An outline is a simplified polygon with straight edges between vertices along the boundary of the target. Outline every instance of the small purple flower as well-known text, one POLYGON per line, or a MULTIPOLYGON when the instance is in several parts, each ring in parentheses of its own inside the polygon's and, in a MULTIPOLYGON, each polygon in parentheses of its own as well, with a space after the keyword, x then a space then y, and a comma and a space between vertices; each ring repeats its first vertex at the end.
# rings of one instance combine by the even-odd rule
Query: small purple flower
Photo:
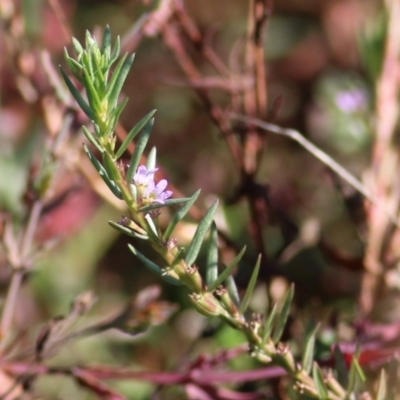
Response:
POLYGON ((350 113, 362 110, 366 108, 368 99, 367 100, 367 95, 364 90, 355 88, 353 89, 339 92, 335 98, 335 102, 338 108, 347 113, 350 113))
POLYGON ((166 179, 161 179, 156 186, 153 180, 145 189, 144 192, 144 198, 151 203, 153 202, 157 202, 161 204, 164 204, 165 200, 172 196, 172 191, 165 191, 166 188, 168 183, 166 179))
POLYGON ((140 165, 137 170, 133 178, 134 184, 137 186, 143 186, 147 187, 150 183, 154 184, 154 173, 159 169, 157 168, 151 170, 147 170, 146 166, 142 165, 140 165))
POLYGON ((164 205, 166 199, 172 196, 172 191, 165 190, 168 184, 167 180, 163 179, 156 184, 154 180, 154 174, 158 169, 147 170, 146 166, 142 165, 138 167, 138 168, 133 178, 133 183, 137 186, 139 194, 141 193, 142 202, 149 204, 156 202, 164 205))

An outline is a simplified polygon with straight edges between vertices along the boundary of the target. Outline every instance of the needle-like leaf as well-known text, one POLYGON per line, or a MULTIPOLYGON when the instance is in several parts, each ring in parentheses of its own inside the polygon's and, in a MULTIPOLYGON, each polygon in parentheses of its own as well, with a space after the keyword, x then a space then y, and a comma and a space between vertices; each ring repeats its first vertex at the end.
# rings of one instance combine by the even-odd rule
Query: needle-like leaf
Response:
POLYGON ((128 246, 132 253, 138 257, 136 258, 139 258, 147 268, 158 275, 167 282, 176 285, 181 285, 180 281, 174 278, 164 274, 162 269, 157 265, 151 261, 137 250, 136 248, 129 244, 128 245, 128 246))
POLYGON ((213 220, 215 212, 217 208, 218 204, 218 199, 213 204, 208 210, 198 225, 192 241, 189 246, 186 253, 185 260, 189 266, 193 265, 197 257, 199 252, 205 236, 213 220))
POLYGON ((208 286, 217 279, 218 275, 218 244, 217 242, 218 238, 218 234, 216 225, 214 221, 213 221, 210 228, 210 234, 208 244, 206 264, 206 268, 205 279, 206 285, 208 286))
POLYGON ((260 254, 257 260, 256 264, 254 268, 243 299, 240 305, 239 312, 242 314, 244 314, 248 307, 256 284, 260 267, 261 261, 261 254, 260 254))
POLYGON ((80 107, 88 117, 92 121, 96 119, 96 117, 94 113, 84 99, 65 72, 61 66, 60 65, 60 70, 64 80, 68 88, 80 107))
POLYGON ((134 138, 147 124, 153 116, 157 110, 153 110, 149 113, 138 122, 130 131, 126 137, 118 150, 116 154, 117 159, 121 157, 127 148, 129 144, 134 138))
POLYGON ((311 373, 313 362, 314 357, 314 353, 316 334, 318 327, 318 325, 313 327, 313 329, 309 330, 306 336, 305 345, 305 349, 303 353, 302 362, 303 369, 309 374, 311 373))
POLYGON ((240 252, 228 265, 222 272, 214 282, 210 284, 209 289, 210 292, 214 291, 217 287, 223 283, 231 273, 233 269, 238 263, 241 259, 246 249, 245 245, 240 252))
POLYGON ((197 199, 200 193, 200 189, 194 193, 191 197, 189 201, 178 211, 176 213, 173 217, 165 231, 163 238, 164 240, 168 240, 170 237, 176 226, 185 216, 191 207, 197 199))
POLYGON ((275 328, 272 337, 275 344, 278 343, 282 335, 290 312, 290 308, 292 301, 294 293, 294 287, 295 286, 291 285, 285 296, 283 303, 282 308, 277 319, 276 327, 275 328))
POLYGON ((313 367, 313 377, 316 388, 318 392, 319 399, 328 399, 328 390, 324 381, 324 378, 321 370, 316 362, 314 362, 313 367))
POLYGON ((126 178, 127 182, 132 182, 133 176, 137 169, 139 165, 140 159, 143 153, 148 141, 154 122, 154 118, 152 118, 146 124, 142 133, 139 138, 132 155, 129 167, 127 173, 126 178))

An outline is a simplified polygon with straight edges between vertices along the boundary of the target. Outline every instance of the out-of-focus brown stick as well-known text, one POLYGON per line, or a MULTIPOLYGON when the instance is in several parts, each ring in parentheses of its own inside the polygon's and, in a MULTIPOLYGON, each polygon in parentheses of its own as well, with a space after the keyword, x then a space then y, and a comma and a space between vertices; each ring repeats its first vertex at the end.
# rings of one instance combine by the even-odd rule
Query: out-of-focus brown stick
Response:
MULTIPOLYGON (((380 201, 392 214, 397 214, 399 206, 398 180, 399 160, 398 149, 394 143, 393 138, 399 113, 398 97, 400 89, 400 64, 398 51, 400 47, 400 3, 395 0, 386 0, 386 4, 388 19, 388 27, 385 45, 385 51, 381 73, 376 83, 376 132, 372 158, 373 163, 370 177, 373 188, 380 201)), ((385 285, 385 279, 386 261, 388 257, 387 248, 393 237, 393 223, 375 207, 369 207, 368 212, 368 228, 369 232, 365 257, 366 272, 363 279, 360 297, 360 304, 362 311, 366 314, 370 312, 376 302, 383 292, 385 285)))
MULTIPOLYGON (((194 89, 202 101, 212 120, 222 132, 236 164, 240 169, 242 162, 242 152, 226 118, 223 111, 212 103, 205 89, 201 88, 194 89)), ((182 44, 177 28, 171 24, 166 24, 162 30, 162 37, 164 42, 174 55, 180 66, 189 79, 193 79, 198 80, 201 76, 201 75, 188 55, 182 44)))
POLYGON ((219 57, 210 46, 207 46, 199 30, 185 10, 182 0, 175 0, 173 4, 174 8, 174 12, 184 31, 197 49, 203 54, 205 59, 209 62, 222 77, 227 77, 231 74, 229 70, 219 57))

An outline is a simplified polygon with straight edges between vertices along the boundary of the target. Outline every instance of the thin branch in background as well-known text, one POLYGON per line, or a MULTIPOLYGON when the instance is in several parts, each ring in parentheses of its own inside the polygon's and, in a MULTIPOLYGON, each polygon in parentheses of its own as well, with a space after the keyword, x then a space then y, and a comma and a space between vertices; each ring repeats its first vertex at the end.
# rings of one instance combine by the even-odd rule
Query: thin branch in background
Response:
MULTIPOLYGON (((375 139, 372 152, 372 165, 368 175, 377 197, 377 201, 384 206, 392 216, 398 213, 399 207, 398 180, 399 163, 398 146, 394 138, 398 121, 399 109, 400 77, 399 73, 400 63, 399 59, 400 37, 400 2, 388 0, 384 2, 386 7, 385 13, 388 19, 388 26, 386 31, 384 55, 380 74, 376 82, 376 93, 375 108, 376 116, 375 139)), ((389 245, 393 237, 392 223, 398 226, 391 217, 389 222, 383 215, 372 208, 368 214, 368 235, 365 259, 366 273, 363 278, 360 296, 360 305, 364 314, 368 314, 376 303, 377 298, 383 294, 387 270, 386 259, 390 258, 385 250, 389 245)))
POLYGON ((269 132, 291 138, 298 143, 317 159, 318 159, 359 192, 382 212, 385 216, 389 217, 392 223, 399 227, 400 227, 400 223, 396 216, 381 203, 377 196, 370 192, 366 186, 331 157, 316 146, 296 130, 283 128, 279 126, 262 121, 258 119, 236 114, 231 114, 230 117, 235 120, 241 121, 247 123, 253 124, 269 132))
POLYGON ((33 205, 24 234, 22 237, 22 241, 18 247, 19 258, 18 265, 11 265, 13 272, 10 285, 8 291, 3 307, 0 325, 2 339, 0 343, 0 349, 4 349, 7 344, 5 338, 9 333, 13 318, 19 290, 26 270, 30 267, 29 254, 32 250, 32 247, 34 234, 37 228, 41 212, 43 205, 41 200, 37 200, 33 205))

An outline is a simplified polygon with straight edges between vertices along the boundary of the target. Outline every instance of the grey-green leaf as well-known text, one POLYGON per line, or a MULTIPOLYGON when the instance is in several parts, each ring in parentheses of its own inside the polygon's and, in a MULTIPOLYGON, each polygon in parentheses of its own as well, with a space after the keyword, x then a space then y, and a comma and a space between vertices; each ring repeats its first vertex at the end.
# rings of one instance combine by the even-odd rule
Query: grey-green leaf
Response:
POLYGON ((136 211, 140 212, 147 212, 164 207, 182 204, 187 202, 190 201, 190 198, 176 198, 174 199, 169 199, 165 200, 163 204, 159 203, 153 203, 149 205, 141 207, 136 211))
POLYGON ((121 179, 122 179, 118 170, 112 158, 108 152, 104 151, 103 154, 103 166, 106 170, 108 175, 112 180, 117 181, 121 179))
POLYGON ((277 312, 277 304, 275 303, 273 307, 268 316, 264 325, 264 331, 262 341, 262 345, 264 345, 270 337, 274 326, 276 314, 277 312))
POLYGON ((213 220, 215 212, 217 208, 218 204, 218 199, 213 204, 208 210, 198 225, 192 241, 189 246, 186 253, 185 260, 189 266, 193 265, 197 257, 199 252, 205 236, 213 220))
POLYGON ((157 265, 148 259, 136 249, 132 245, 128 244, 128 246, 132 253, 138 257, 136 258, 139 258, 147 268, 158 275, 167 282, 176 285, 181 285, 181 282, 176 279, 169 276, 163 274, 163 270, 157 265))
POLYGON ((341 351, 339 345, 335 345, 334 348, 333 352, 335 364, 335 370, 337 373, 338 380, 340 384, 344 387, 347 387, 349 383, 349 374, 347 366, 345 360, 341 351))
POLYGON ((127 173, 126 178, 127 182, 132 182, 133 176, 137 169, 139 165, 140 159, 143 153, 149 139, 152 128, 154 124, 154 118, 151 118, 145 126, 143 131, 139 138, 132 155, 129 167, 127 173))
POLYGON ((216 225, 214 221, 212 221, 208 243, 207 255, 206 262, 206 266, 205 281, 207 286, 208 286, 217 279, 218 275, 218 244, 217 242, 218 238, 218 234, 216 225))
POLYGON ((117 159, 121 157, 127 148, 129 144, 134 138, 147 124, 153 116, 157 110, 153 110, 149 113, 138 122, 130 131, 126 137, 118 150, 116 154, 117 159))
POLYGON ((83 84, 86 90, 86 94, 88 99, 90 108, 95 112, 96 117, 95 121, 98 122, 97 115, 101 114, 101 103, 97 92, 94 86, 91 78, 88 73, 86 69, 83 69, 82 76, 83 80, 83 84))
POLYGON ((243 299, 240 305, 239 312, 242 314, 244 314, 248 307, 256 284, 259 272, 261 261, 261 254, 260 254, 257 260, 256 264, 254 268, 243 299))
POLYGON ((147 170, 154 170, 156 167, 156 158, 157 154, 156 147, 153 147, 149 153, 147 157, 146 166, 147 170))
POLYGON ((112 227, 121 233, 126 235, 132 237, 144 240, 148 240, 148 236, 142 235, 133 231, 127 227, 113 221, 109 220, 108 222, 111 227, 112 227))
POLYGON ((101 49, 101 53, 103 54, 107 51, 108 52, 110 52, 111 40, 111 32, 108 24, 106 27, 104 31, 101 49))
POLYGON ((131 54, 129 57, 124 57, 120 60, 123 62, 119 69, 117 65, 117 67, 110 81, 110 85, 106 92, 106 96, 112 109, 117 103, 120 92, 134 60, 135 55, 131 54))
POLYGON ((358 356, 354 355, 353 358, 350 369, 349 378, 349 382, 346 393, 347 393, 347 396, 354 395, 358 394, 361 390, 362 384, 365 380, 365 376, 358 361, 356 357, 358 356))
POLYGON ((75 52, 78 57, 79 58, 83 51, 83 48, 79 41, 75 38, 72 38, 72 44, 74 48, 75 52))
POLYGON ((235 281, 234 277, 232 275, 228 275, 226 279, 225 280, 225 285, 232 300, 237 308, 239 308, 240 304, 240 299, 237 287, 235 281))
POLYGON ((318 324, 317 326, 315 326, 307 332, 305 343, 305 348, 303 353, 302 362, 303 369, 309 374, 311 373, 313 362, 314 357, 314 353, 316 334, 318 328, 318 324))
POLYGON ((190 199, 173 217, 165 231, 163 238, 164 240, 168 240, 170 237, 176 226, 185 216, 191 207, 197 199, 200 193, 200 189, 194 193, 191 197, 190 199))
POLYGON ((91 162, 103 180, 112 192, 117 198, 122 199, 122 195, 120 190, 113 181, 112 181, 108 175, 106 170, 96 158, 90 151, 84 143, 84 150, 88 157, 91 162))
POLYGON ((96 139, 90 131, 84 126, 82 126, 82 129, 85 135, 91 144, 94 145, 101 154, 105 151, 104 150, 96 139))
POLYGON ((320 400, 327 400, 329 399, 328 394, 328 390, 325 384, 323 375, 317 363, 315 362, 314 361, 313 368, 313 377, 318 394, 320 400))
POLYGON ((290 308, 292 301, 294 293, 294 288, 293 284, 292 284, 286 294, 283 303, 282 308, 280 311, 275 328, 273 333, 272 338, 275 344, 278 343, 281 337, 283 332, 290 312, 290 308))
POLYGON ((238 263, 241 259, 246 249, 246 246, 244 246, 237 256, 229 263, 214 282, 210 284, 209 289, 210 292, 214 291, 217 287, 223 283, 231 273, 233 269, 238 263))
POLYGON ((61 73, 66 84, 71 93, 81 108, 91 121, 96 119, 96 117, 94 113, 86 102, 83 98, 79 91, 76 88, 65 72, 61 66, 60 67, 61 73))

